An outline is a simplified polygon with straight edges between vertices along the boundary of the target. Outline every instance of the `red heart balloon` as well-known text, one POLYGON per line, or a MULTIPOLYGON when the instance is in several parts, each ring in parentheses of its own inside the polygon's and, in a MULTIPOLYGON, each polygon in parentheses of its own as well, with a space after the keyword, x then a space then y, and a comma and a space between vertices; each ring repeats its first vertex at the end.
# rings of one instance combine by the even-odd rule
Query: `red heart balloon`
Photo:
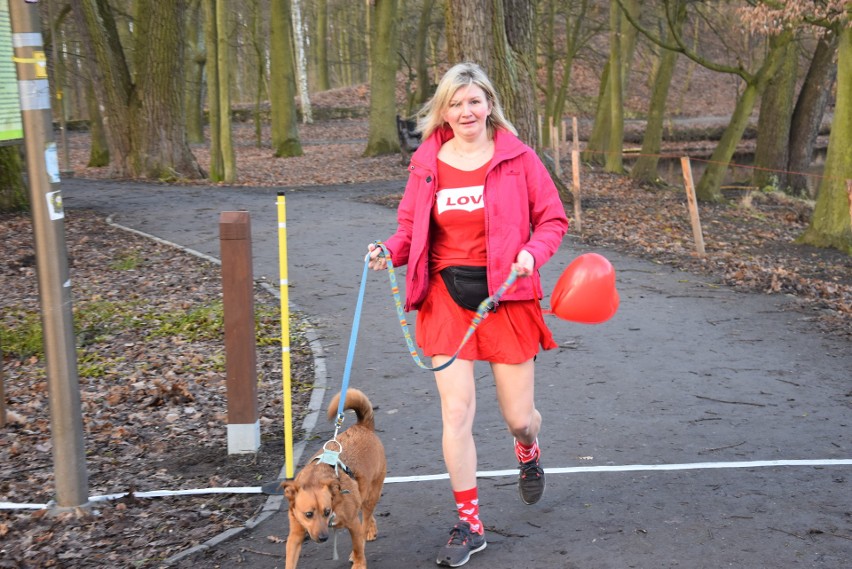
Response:
POLYGON ((559 318, 579 323, 596 324, 609 320, 617 311, 620 300, 615 284, 615 270, 607 258, 595 253, 588 253, 579 256, 569 264, 558 280, 551 296, 551 312, 559 318))

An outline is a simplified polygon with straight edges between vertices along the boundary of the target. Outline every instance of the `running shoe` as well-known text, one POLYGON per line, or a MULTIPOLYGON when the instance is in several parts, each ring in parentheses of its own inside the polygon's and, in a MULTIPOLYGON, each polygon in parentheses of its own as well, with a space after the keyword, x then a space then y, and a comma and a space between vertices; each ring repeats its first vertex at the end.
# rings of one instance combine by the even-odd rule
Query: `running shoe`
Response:
POLYGON ((540 464, 540 460, 537 458, 528 462, 520 463, 519 479, 518 486, 520 497, 525 504, 530 505, 537 503, 544 494, 545 486, 545 480, 544 471, 540 464))
POLYGON ((452 567, 458 567, 467 563, 471 554, 483 550, 487 545, 484 535, 473 532, 471 532, 469 523, 460 521, 450 531, 450 538, 447 543, 442 549, 436 561, 437 565, 452 567))

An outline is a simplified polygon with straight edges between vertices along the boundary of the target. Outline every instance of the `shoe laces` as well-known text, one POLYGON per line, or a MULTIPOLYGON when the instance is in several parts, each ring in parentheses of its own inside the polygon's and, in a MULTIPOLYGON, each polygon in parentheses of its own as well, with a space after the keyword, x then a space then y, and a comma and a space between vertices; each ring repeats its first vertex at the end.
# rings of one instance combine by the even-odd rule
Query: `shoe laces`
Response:
POLYGON ((529 462, 520 464, 520 477, 523 479, 527 479, 528 477, 538 479, 543 475, 543 471, 537 459, 529 462))
POLYGON ((448 545, 453 545, 457 546, 464 545, 471 539, 471 533, 468 524, 456 524, 450 531, 450 538, 448 541, 448 545))

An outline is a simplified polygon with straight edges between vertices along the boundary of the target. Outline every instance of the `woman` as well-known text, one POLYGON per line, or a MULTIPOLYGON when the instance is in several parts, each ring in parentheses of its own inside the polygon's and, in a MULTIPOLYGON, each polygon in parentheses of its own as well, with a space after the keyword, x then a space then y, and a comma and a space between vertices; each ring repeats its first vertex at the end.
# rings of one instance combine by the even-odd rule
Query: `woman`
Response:
MULTIPOLYGON (((487 546, 480 518, 476 480, 477 456, 472 430, 475 412, 474 360, 490 362, 501 414, 515 439, 515 453, 520 466, 519 491, 523 503, 534 504, 541 498, 545 485, 537 438, 542 420, 534 401, 534 359, 540 347, 551 349, 557 347, 543 319, 539 301, 542 291, 538 270, 556 252, 569 225, 556 188, 536 153, 517 138, 517 131, 505 117, 490 79, 478 65, 466 62, 452 67, 442 78, 432 99, 423 107, 417 126, 424 140, 410 161, 410 175, 399 207, 397 232, 384 242, 395 266, 407 264, 405 311, 417 310, 416 341, 435 368, 447 362, 457 349, 475 313, 453 299, 456 269, 481 276, 483 292, 467 306, 474 309, 479 300, 494 293, 514 269, 520 277, 502 298, 496 310, 485 319, 451 365, 434 373, 442 405, 443 453, 460 517, 436 560, 439 565, 458 567, 487 546)), ((371 244, 369 266, 376 271, 388 268, 380 249, 371 244)))

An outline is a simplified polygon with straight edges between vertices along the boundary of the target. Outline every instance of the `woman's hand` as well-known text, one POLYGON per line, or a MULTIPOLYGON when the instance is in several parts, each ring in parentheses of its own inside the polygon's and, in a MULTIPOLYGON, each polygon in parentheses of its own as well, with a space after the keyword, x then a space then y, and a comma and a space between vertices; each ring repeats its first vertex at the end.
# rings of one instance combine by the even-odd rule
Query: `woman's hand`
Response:
POLYGON ((522 277, 531 275, 534 269, 535 261, 532 255, 527 251, 522 249, 517 255, 515 263, 513 263, 512 268, 514 270, 522 277))
POLYGON ((387 269, 387 260, 384 255, 382 255, 383 250, 374 243, 370 243, 368 246, 368 250, 370 259, 367 266, 375 271, 387 269))

